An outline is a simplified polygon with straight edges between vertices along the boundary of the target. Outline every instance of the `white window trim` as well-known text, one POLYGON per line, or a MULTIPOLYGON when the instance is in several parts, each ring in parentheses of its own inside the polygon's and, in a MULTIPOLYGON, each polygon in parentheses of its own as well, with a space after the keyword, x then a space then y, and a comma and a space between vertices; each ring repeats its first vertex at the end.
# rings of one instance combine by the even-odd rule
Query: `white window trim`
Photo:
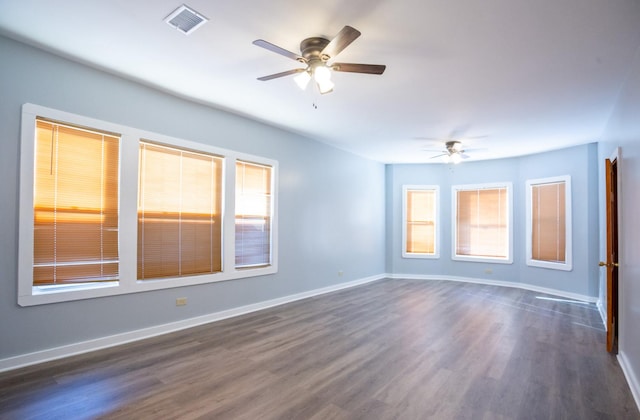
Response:
POLYGON ((176 138, 32 104, 24 104, 22 108, 21 134, 18 269, 18 305, 28 306, 156 290, 273 274, 278 271, 278 161, 270 159, 176 138), (120 156, 119 254, 120 258, 119 281, 100 284, 68 285, 57 287, 33 287, 33 205, 35 134, 35 120, 37 116, 81 126, 117 133, 121 135, 120 156), (131 238, 137 238, 138 151, 140 139, 148 139, 160 143, 224 156, 223 217, 223 271, 219 273, 152 280, 137 280, 137 241, 131 238), (235 202, 234 198, 235 182, 235 164, 237 160, 248 161, 272 166, 272 265, 255 268, 235 268, 235 202))
POLYGON ((536 179, 526 181, 526 265, 558 270, 572 271, 572 209, 571 204, 572 200, 571 183, 571 177, 568 175, 536 179), (565 182, 565 252, 565 257, 566 261, 564 263, 533 260, 532 239, 532 186, 538 185, 554 183, 565 182))
POLYGON ((512 182, 498 182, 494 183, 471 184, 461 185, 452 185, 452 206, 451 210, 452 220, 452 239, 451 243, 452 249, 452 260, 489 263, 508 264, 513 264, 513 191, 512 182), (507 218, 508 242, 508 255, 506 258, 478 256, 459 255, 456 253, 457 223, 457 191, 485 189, 494 189, 497 188, 506 188, 508 196, 507 203, 507 208, 508 214, 507 218))
POLYGON ((438 185, 403 185, 402 190, 402 258, 437 259, 441 256, 440 255, 440 190, 438 185), (407 228, 407 191, 424 190, 435 191, 435 230, 434 253, 417 253, 407 252, 406 248, 407 228))

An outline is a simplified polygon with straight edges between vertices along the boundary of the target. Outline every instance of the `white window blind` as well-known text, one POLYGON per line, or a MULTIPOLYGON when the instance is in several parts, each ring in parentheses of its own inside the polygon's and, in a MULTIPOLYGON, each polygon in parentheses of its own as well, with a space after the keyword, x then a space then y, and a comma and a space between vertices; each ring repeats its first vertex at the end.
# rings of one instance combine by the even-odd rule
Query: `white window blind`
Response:
POLYGON ((139 280, 213 273, 222 271, 222 237, 221 214, 222 180, 222 158, 209 154, 141 141, 139 156, 138 251, 137 271, 139 280))
POLYGON ((456 196, 455 231, 455 256, 480 257, 510 259, 509 190, 506 186, 499 187, 458 188, 454 191, 456 196))
POLYGON ((405 236, 404 245, 406 254, 414 254, 435 255, 436 251, 436 235, 437 193, 436 189, 416 188, 405 188, 405 236))
POLYGON ((34 193, 33 286, 43 286, 111 281, 117 280, 119 275, 118 258, 119 147, 120 136, 112 134, 36 118, 34 193))
POLYGON ((527 265, 568 271, 572 269, 571 210, 571 179, 568 175, 527 181, 527 265))
POLYGON ((565 262, 566 258, 565 253, 566 249, 565 188, 565 182, 532 185, 532 258, 537 260, 555 262, 565 262))
POLYGON ((271 264, 272 196, 272 167, 264 165, 241 161, 236 161, 235 221, 235 262, 237 268, 267 265, 271 264))

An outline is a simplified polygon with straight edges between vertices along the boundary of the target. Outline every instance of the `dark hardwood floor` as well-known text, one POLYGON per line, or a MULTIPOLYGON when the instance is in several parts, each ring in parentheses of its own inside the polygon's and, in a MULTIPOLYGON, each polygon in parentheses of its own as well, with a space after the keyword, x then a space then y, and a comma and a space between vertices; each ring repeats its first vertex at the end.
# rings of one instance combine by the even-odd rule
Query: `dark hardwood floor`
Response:
POLYGON ((0 374, 0 419, 10 419, 396 419, 640 419, 640 415, 616 358, 605 351, 605 333, 595 305, 565 301, 524 290, 442 281, 386 280, 134 343, 0 374))

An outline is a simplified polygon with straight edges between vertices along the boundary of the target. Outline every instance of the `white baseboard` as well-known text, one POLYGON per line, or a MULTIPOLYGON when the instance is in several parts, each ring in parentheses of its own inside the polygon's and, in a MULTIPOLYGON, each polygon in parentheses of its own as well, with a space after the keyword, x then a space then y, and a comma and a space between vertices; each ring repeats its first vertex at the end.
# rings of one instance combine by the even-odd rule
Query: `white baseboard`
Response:
POLYGON ((640 411, 640 382, 637 377, 634 373, 626 356, 624 352, 620 351, 617 356, 618 361, 620 365, 631 390, 633 396, 637 406, 640 411))
POLYGON ((538 292, 575 300, 592 303, 596 303, 599 298, 555 289, 546 288, 528 284, 513 282, 495 280, 491 280, 467 277, 440 275, 427 275, 405 274, 387 274, 387 277, 395 279, 433 280, 443 280, 482 284, 516 288, 538 292))
POLYGON ((171 323, 156 326, 100 338, 71 344, 7 358, 0 360, 0 372, 6 371, 101 349, 115 346, 180 330, 233 317, 281 305, 303 299, 357 286, 386 278, 426 280, 444 280, 518 288, 592 303, 596 302, 598 298, 558 290, 545 288, 519 283, 453 276, 423 275, 408 274, 404 275, 387 273, 355 280, 261 302, 171 323))
POLYGON ((184 320, 142 329, 67 345, 3 359, 0 359, 0 372, 63 358, 123 344, 172 332, 237 316, 281 305, 303 299, 357 286, 386 278, 386 274, 381 274, 308 291, 231 309, 184 320))
POLYGON ((607 318, 604 307, 603 307, 601 298, 596 303, 599 313, 606 331, 608 330, 607 319, 607 318))

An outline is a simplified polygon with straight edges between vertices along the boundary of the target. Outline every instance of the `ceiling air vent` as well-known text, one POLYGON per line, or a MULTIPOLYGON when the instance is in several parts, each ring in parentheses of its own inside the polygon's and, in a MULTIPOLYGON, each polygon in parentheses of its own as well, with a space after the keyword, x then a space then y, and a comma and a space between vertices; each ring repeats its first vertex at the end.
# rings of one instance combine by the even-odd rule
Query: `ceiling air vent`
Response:
POLYGON ((165 18, 165 22, 176 29, 185 34, 188 35, 194 31, 199 27, 208 21, 208 19, 194 10, 185 5, 182 5, 165 18))

